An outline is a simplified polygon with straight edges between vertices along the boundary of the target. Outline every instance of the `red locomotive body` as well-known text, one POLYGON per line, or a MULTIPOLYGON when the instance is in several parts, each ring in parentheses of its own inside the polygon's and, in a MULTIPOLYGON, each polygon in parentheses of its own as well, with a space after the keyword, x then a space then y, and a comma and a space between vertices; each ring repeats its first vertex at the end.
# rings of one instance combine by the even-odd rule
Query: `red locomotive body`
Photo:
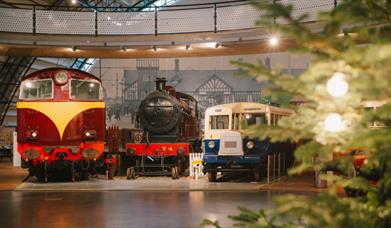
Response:
POLYGON ((156 90, 148 95, 141 103, 138 110, 138 119, 141 126, 142 126, 143 132, 140 142, 126 144, 126 154, 128 158, 132 158, 131 164, 127 172, 128 178, 133 178, 137 175, 160 175, 171 174, 174 179, 178 178, 187 168, 189 153, 193 149, 192 144, 199 139, 199 125, 197 103, 195 99, 191 96, 183 93, 177 92, 170 86, 166 86, 166 80, 163 78, 157 78, 156 83, 156 90))
POLYGON ((19 98, 17 104, 17 128, 18 150, 25 165, 29 168, 30 174, 35 176, 41 181, 46 182, 49 176, 66 173, 72 180, 87 175, 91 163, 100 157, 104 150, 105 134, 105 104, 103 100, 101 81, 92 75, 75 69, 49 68, 35 72, 22 79, 19 98))

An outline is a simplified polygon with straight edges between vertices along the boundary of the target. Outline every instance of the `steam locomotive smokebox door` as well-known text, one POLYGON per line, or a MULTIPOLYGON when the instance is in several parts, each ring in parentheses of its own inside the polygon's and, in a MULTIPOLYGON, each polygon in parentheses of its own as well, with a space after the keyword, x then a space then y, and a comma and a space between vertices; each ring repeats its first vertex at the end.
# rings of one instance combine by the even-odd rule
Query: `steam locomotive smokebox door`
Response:
POLYGON ((151 93, 144 99, 140 105, 138 115, 140 119, 141 123, 145 129, 153 134, 168 134, 172 135, 177 133, 175 129, 180 120, 180 112, 179 103, 176 99, 169 95, 165 88, 165 84, 166 80, 158 78, 156 81, 156 88, 157 90, 151 93))

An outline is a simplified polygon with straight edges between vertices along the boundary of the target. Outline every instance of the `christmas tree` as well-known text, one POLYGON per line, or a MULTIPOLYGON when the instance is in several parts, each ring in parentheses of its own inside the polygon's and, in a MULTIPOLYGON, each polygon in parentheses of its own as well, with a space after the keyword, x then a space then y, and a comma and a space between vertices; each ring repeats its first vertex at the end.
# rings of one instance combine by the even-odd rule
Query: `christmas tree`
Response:
MULTIPOLYGON (((313 197, 289 195, 277 197, 274 209, 255 211, 240 208, 240 215, 230 217, 241 226, 258 227, 391 227, 391 133, 389 127, 391 123, 391 26, 391 0, 338 0, 338 5, 330 12, 320 14, 318 21, 322 26, 320 31, 313 32, 303 22, 307 16, 293 17, 293 6, 283 6, 276 2, 272 4, 256 1, 253 5, 262 11, 262 18, 256 23, 267 28, 271 35, 279 36, 281 44, 286 40, 294 41, 296 45, 295 52, 310 53, 313 59, 308 69, 298 77, 282 73, 280 69, 269 69, 260 61, 254 64, 238 61, 234 62, 247 74, 270 84, 270 90, 276 94, 280 93, 305 100, 305 104, 297 108, 295 114, 280 121, 277 127, 272 128, 265 126, 248 129, 247 134, 261 138, 269 138, 273 141, 290 140, 294 142, 304 141, 295 151, 295 157, 299 164, 289 171, 292 175, 308 170, 325 170, 331 165, 341 171, 339 175, 328 177, 336 183, 326 192, 313 197), (354 166, 353 152, 359 153, 367 158, 360 168, 354 166), (338 189, 354 190, 356 197, 345 197, 338 193, 338 189), (331 163, 329 159, 334 156, 331 163)), ((217 228, 219 223, 208 221, 217 228)))

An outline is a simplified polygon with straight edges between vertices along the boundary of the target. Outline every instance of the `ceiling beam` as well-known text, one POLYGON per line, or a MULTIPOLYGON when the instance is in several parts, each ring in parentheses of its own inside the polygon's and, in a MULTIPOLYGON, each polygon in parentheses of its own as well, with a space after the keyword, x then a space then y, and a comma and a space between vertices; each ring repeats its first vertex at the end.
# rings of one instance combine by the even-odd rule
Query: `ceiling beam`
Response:
POLYGON ((16 5, 18 4, 11 3, 1 0, 0 1, 0 3, 11 7, 14 8, 21 8, 16 5))
POLYGON ((264 53, 279 52, 285 51, 290 48, 296 47, 294 40, 281 40, 278 47, 271 48, 266 40, 262 41, 245 43, 231 43, 227 44, 223 43, 219 48, 212 47, 208 47, 203 44, 195 44, 187 51, 184 45, 178 46, 156 46, 157 52, 150 46, 139 47, 134 49, 129 48, 125 51, 120 48, 122 47, 99 47, 95 48, 89 47, 83 48, 79 48, 75 51, 68 47, 30 46, 6 45, 0 46, 0 55, 13 56, 46 57, 73 58, 112 58, 116 59, 121 58, 133 59, 142 58, 165 58, 188 57, 197 57, 218 56, 235 55, 258 54, 264 53))

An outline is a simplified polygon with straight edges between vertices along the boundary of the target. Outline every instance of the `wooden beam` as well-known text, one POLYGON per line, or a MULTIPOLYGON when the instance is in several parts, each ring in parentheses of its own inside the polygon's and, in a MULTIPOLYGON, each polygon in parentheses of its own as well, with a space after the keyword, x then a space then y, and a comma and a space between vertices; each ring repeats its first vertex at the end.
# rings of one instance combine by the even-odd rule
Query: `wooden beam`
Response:
POLYGON ((267 41, 263 41, 247 43, 238 43, 222 44, 218 49, 210 45, 200 44, 193 44, 189 50, 186 50, 185 46, 169 46, 157 47, 157 51, 150 47, 139 47, 132 49, 130 46, 125 52, 119 47, 98 47, 94 48, 88 47, 77 47, 77 50, 75 51, 68 47, 32 46, 4 45, 0 47, 0 55, 11 56, 49 57, 70 58, 112 58, 116 59, 125 58, 133 59, 140 58, 165 58, 188 57, 196 57, 219 56, 236 55, 255 54, 277 52, 285 51, 296 46, 294 40, 281 40, 279 46, 274 48, 270 47, 267 41))

